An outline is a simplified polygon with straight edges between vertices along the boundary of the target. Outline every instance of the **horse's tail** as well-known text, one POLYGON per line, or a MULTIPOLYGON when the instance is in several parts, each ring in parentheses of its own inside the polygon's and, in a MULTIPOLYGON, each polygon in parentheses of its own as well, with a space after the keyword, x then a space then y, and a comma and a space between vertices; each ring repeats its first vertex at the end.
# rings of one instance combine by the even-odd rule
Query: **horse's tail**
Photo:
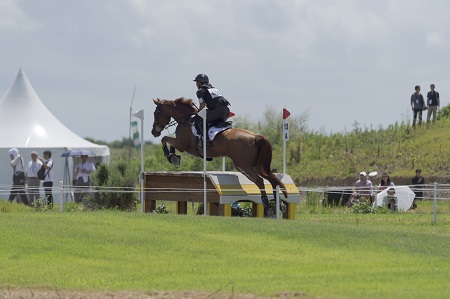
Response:
POLYGON ((272 152, 272 147, 268 139, 261 135, 256 135, 256 143, 258 150, 258 154, 256 160, 256 164, 255 166, 256 170, 263 178, 268 180, 271 184, 274 191, 277 185, 278 185, 282 191, 285 198, 287 198, 288 194, 285 186, 275 175, 271 170, 272 152))

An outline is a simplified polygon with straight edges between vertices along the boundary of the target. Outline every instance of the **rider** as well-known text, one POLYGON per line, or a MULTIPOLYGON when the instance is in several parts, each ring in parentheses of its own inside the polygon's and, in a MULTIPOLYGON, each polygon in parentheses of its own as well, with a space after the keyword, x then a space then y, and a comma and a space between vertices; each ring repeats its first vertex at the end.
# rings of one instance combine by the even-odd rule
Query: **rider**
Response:
MULTIPOLYGON (((209 79, 207 75, 203 74, 198 74, 194 80, 198 89, 196 93, 199 100, 199 107, 198 111, 200 111, 206 107, 207 107, 206 119, 207 125, 215 121, 220 121, 225 122, 229 116, 230 110, 228 107, 230 104, 223 96, 220 90, 214 87, 209 83, 209 79)), ((211 145, 208 134, 203 134, 203 125, 201 116, 195 115, 196 124, 200 127, 199 130, 202 134, 200 135, 206 135, 206 141, 207 147, 211 145)), ((202 146, 201 140, 198 140, 198 146, 202 146)))

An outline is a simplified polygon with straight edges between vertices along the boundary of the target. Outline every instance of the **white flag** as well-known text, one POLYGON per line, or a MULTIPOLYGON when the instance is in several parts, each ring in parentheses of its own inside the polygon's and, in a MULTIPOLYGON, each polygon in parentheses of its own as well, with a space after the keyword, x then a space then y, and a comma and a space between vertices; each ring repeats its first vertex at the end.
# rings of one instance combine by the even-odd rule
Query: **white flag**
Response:
POLYGON ((144 120, 144 110, 142 109, 132 114, 133 116, 142 120, 144 120))
POLYGON ((131 122, 132 133, 132 137, 134 144, 136 148, 136 149, 140 149, 140 146, 141 144, 138 130, 137 121, 132 121, 134 122, 131 122))

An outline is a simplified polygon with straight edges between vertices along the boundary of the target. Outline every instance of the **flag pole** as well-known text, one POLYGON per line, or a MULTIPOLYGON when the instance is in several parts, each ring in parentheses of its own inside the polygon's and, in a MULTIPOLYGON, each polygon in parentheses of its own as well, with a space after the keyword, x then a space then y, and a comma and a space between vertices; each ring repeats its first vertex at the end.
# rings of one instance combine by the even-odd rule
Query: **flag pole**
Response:
POLYGON ((286 141, 289 141, 289 123, 287 119, 290 115, 290 113, 287 109, 283 108, 282 116, 283 120, 283 174, 286 174, 286 141))
POLYGON ((131 150, 130 146, 131 140, 131 128, 132 110, 132 106, 134 99, 136 88, 136 86, 135 85, 132 98, 129 111, 129 131, 128 148, 128 160, 130 160, 131 156, 131 150))
MULTIPOLYGON (((224 171, 225 173, 226 169, 226 157, 224 156, 222 160, 222 171, 224 171)), ((235 113, 234 113, 230 111, 229 118, 233 117, 234 115, 235 117, 235 113)))
MULTIPOLYGON (((283 136, 283 174, 286 174, 286 138, 284 133, 283 136)), ((283 120, 283 128, 287 127, 286 126, 286 120, 283 120)))
POLYGON ((144 192, 144 130, 144 110, 142 109, 131 115, 141 120, 141 162, 140 183, 140 198, 142 206, 142 213, 146 212, 145 211, 144 192))
POLYGON ((142 209, 142 213, 145 213, 144 191, 144 117, 143 110, 140 111, 142 111, 141 128, 141 197, 142 209))
POLYGON ((206 178, 206 170, 207 172, 206 160, 207 156, 206 155, 206 137, 208 133, 206 130, 206 112, 207 108, 205 107, 197 114, 202 117, 203 121, 203 169, 203 175, 204 187, 203 185, 204 191, 204 216, 208 215, 207 214, 207 199, 206 178))

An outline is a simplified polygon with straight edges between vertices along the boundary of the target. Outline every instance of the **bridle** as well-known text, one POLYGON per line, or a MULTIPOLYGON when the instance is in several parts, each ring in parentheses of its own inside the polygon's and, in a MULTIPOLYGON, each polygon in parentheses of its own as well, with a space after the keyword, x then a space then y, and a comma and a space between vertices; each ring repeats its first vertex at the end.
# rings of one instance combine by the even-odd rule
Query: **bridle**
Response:
MULTIPOLYGON (((158 119, 160 114, 161 114, 161 108, 160 110, 161 104, 157 104, 157 107, 155 111, 155 117, 153 125, 153 127, 157 132, 161 132, 166 129, 177 124, 178 123, 176 120, 168 121, 170 122, 166 125, 164 127, 156 123, 157 119, 158 119)), ((180 123, 192 123, 189 121, 191 118, 192 114, 184 117, 180 120, 180 123)))

